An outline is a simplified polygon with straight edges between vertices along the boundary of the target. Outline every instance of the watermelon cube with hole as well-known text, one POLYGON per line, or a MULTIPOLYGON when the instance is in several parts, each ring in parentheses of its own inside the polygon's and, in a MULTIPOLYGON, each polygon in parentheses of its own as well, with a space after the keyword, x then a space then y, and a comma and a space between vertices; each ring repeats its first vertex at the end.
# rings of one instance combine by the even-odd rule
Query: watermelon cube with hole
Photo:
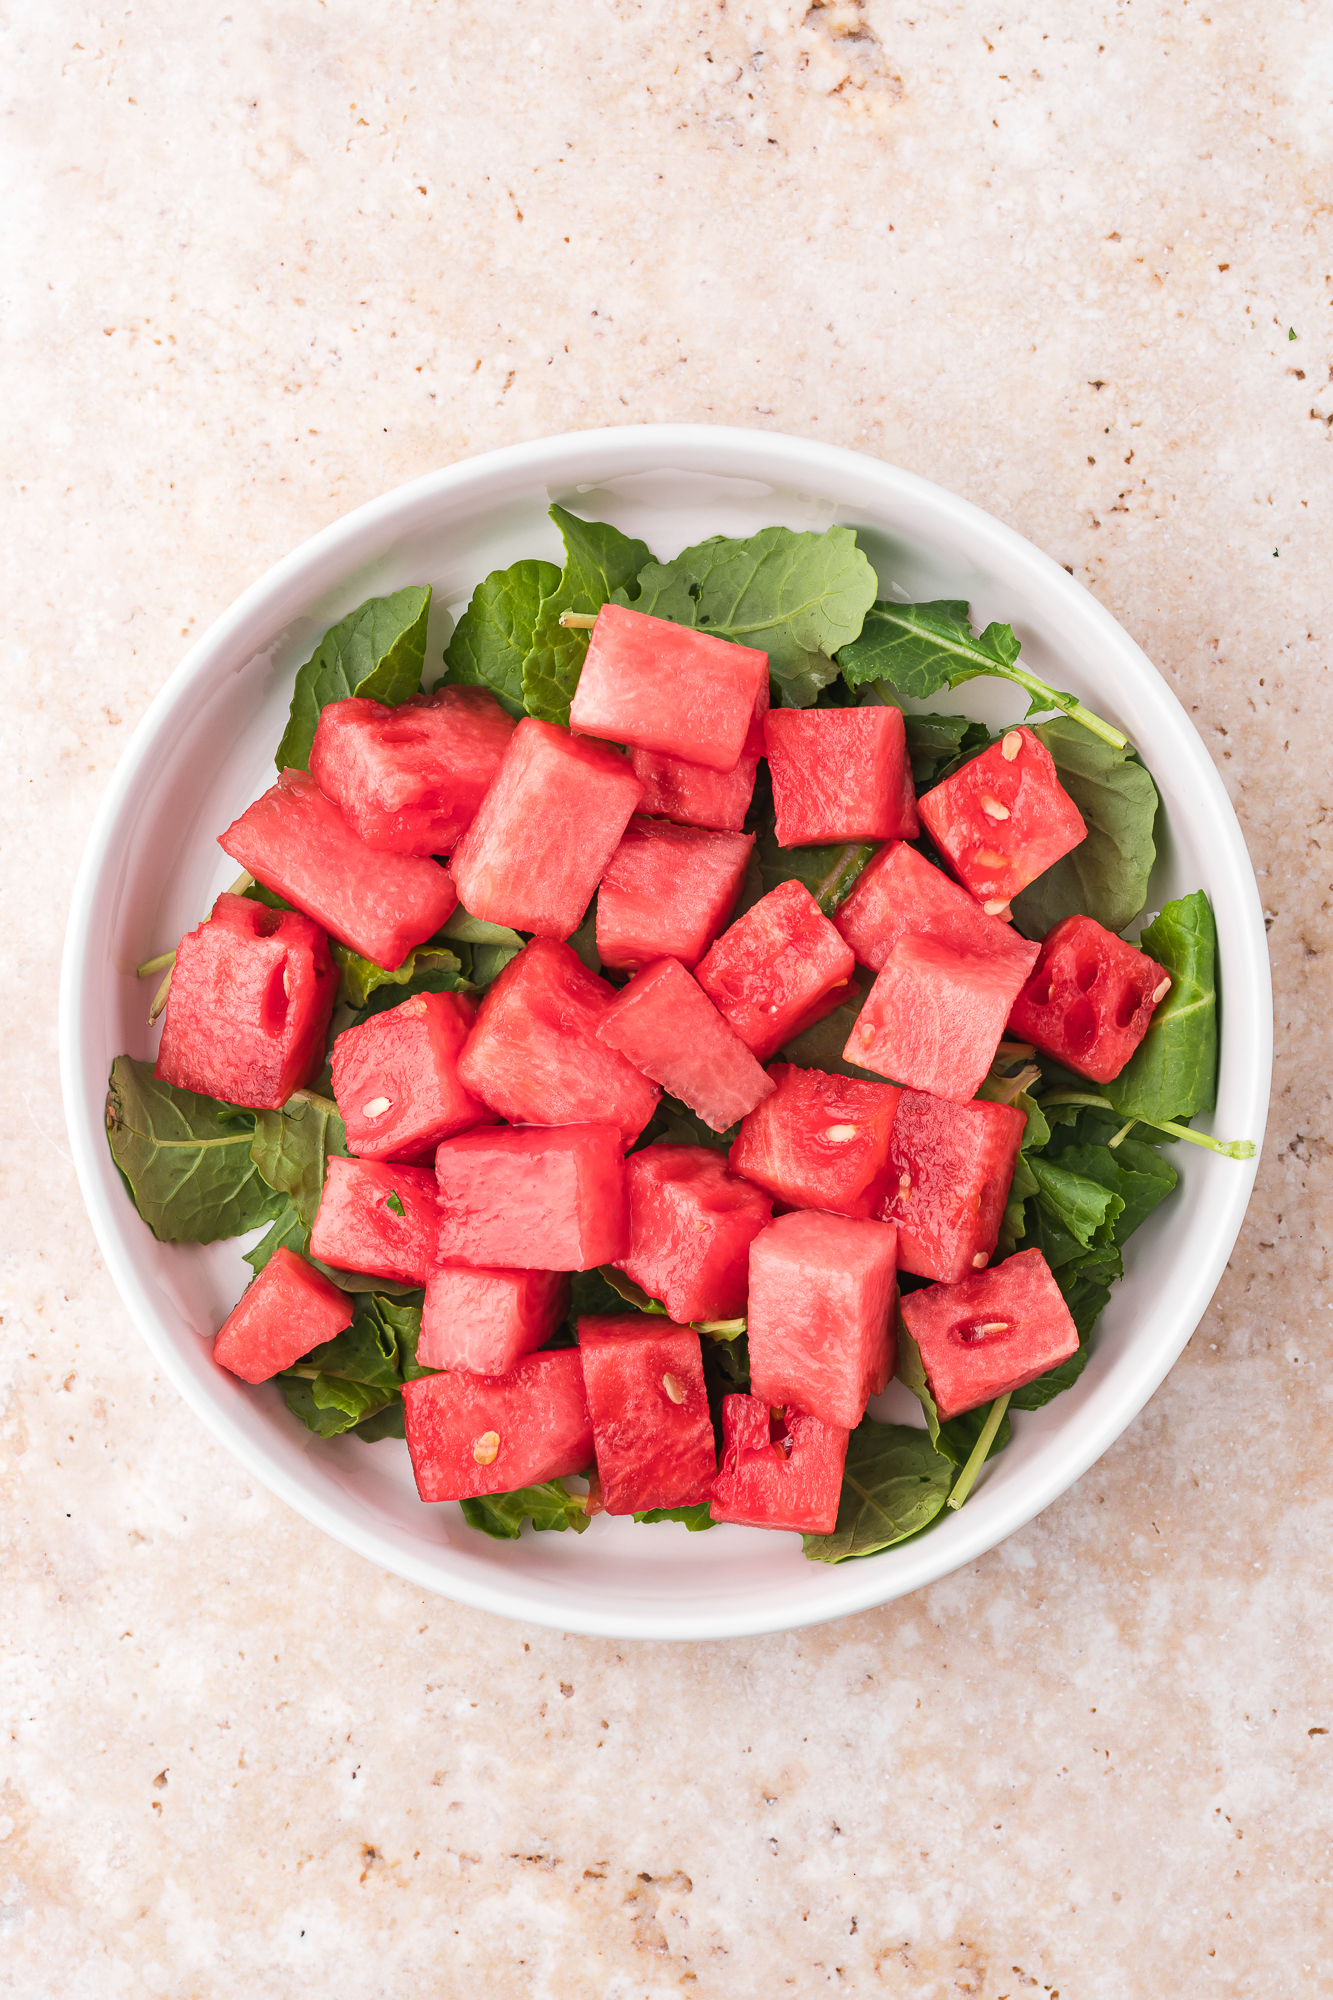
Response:
POLYGON ((629 1156, 625 1163, 629 1214, 629 1244, 616 1265, 663 1306, 678 1323, 730 1320, 745 1314, 751 1244, 771 1220, 772 1202, 761 1190, 729 1170, 722 1156, 709 1146, 655 1144, 629 1156))
POLYGON ((416 1359, 423 1367, 460 1370, 483 1375, 503 1375, 524 1355, 542 1347, 566 1315, 571 1283, 566 1273, 537 1270, 476 1269, 459 1263, 436 1263, 427 1280, 416 1359))
POLYGON ((991 1066, 1023 976, 1011 955, 996 956, 974 947, 956 948, 934 937, 908 935, 899 940, 876 978, 844 1050, 844 1059, 915 1089, 963 1103, 972 1099, 991 1066))
POLYGON ((476 1018, 476 1005, 468 996, 453 993, 419 994, 344 1031, 335 1041, 331 1063, 333 1093, 345 1125, 348 1149, 361 1158, 416 1163, 428 1158, 443 1139, 481 1123, 494 1122, 496 1114, 465 1088, 458 1076, 458 1059, 476 1018))
POLYGON ((768 1072, 777 1089, 746 1118, 728 1157, 732 1169, 785 1204, 862 1219, 878 1216, 888 1184, 889 1147, 901 1092, 891 1085, 777 1063, 768 1072))
POLYGON ((419 1495, 424 1502, 456 1500, 512 1491, 587 1471, 594 1458, 593 1436, 584 1389, 581 1357, 576 1347, 525 1355, 503 1374, 490 1376, 451 1370, 405 1382, 403 1396, 406 1439, 419 1495))
POLYGON ((251 1385, 268 1380, 349 1326, 354 1315, 351 1298, 285 1245, 278 1247, 220 1328, 212 1350, 215 1361, 251 1385))
POLYGON ((698 1332, 659 1317, 633 1313, 579 1318, 578 1340, 604 1510, 613 1515, 696 1505, 707 1498, 716 1472, 716 1456, 698 1332))
POLYGON ((898 1268, 929 1279, 952 1283, 985 1266, 994 1251, 1026 1123, 1025 1113, 1015 1107, 980 1099, 958 1104, 910 1089, 903 1091, 888 1150, 888 1189, 880 1217, 897 1225, 898 1268))
POLYGON ((724 773, 734 771, 741 757, 760 687, 768 677, 767 653, 609 602, 598 613, 570 711, 570 726, 573 731, 684 760, 724 773))
POLYGON ((172 970, 155 1075, 166 1082, 235 1104, 260 1109, 279 1108, 319 1070, 338 981, 323 929, 297 912, 277 912, 242 896, 223 894, 217 898, 209 918, 180 941, 172 970))
POLYGON ((1118 1076, 1145 1036, 1155 1009, 1170 990, 1171 978, 1159 964, 1088 917, 1075 914, 1062 920, 1047 934, 1034 967, 1010 1014, 1012 1030, 1084 1077, 1106 1084, 1118 1076))
POLYGON ((586 1123, 553 1128, 484 1129, 445 1141, 436 1152, 439 1211, 438 1253, 441 1259, 487 1269, 587 1270, 623 1258, 628 1247, 628 1218, 622 1133, 611 1125, 586 1123))
POLYGON ((466 910, 477 918, 559 940, 577 930, 604 871, 640 799, 643 788, 626 757, 608 745, 581 738, 552 723, 527 716, 518 722, 496 777, 450 860, 450 872, 466 910))
POLYGON ((442 687, 430 696, 418 695, 395 707, 358 696, 327 704, 320 714, 309 759, 309 770, 323 792, 336 801, 359 838, 374 849, 412 855, 449 854, 471 822, 502 761, 516 724, 489 691, 477 688, 442 687))
POLYGON ((663 957, 672 957, 688 968, 695 966, 731 916, 743 885, 754 836, 705 830, 634 816, 600 881, 596 909, 596 943, 603 965, 633 972, 663 957))
POLYGON ((919 833, 915 794, 907 753, 903 714, 897 707, 871 706, 853 709, 783 709, 769 711, 765 726, 765 741, 772 782, 778 842, 782 847, 913 838, 919 833))
POLYGON ((766 677, 759 690, 739 762, 733 771, 724 774, 681 759, 637 749, 632 752, 633 768, 645 787, 640 811, 674 821, 720 831, 742 831, 750 807, 759 763, 764 754, 764 720, 769 708, 769 689, 766 677))
POLYGON ((795 1405, 832 1426, 851 1430, 860 1422, 869 1396, 881 1393, 895 1362, 896 1231, 887 1223, 800 1210, 777 1218, 750 1246, 748 1329, 752 1393, 770 1405, 795 1405))
POLYGON ((338 808, 307 772, 290 769, 221 836, 218 844, 262 884, 325 927, 341 943, 386 969, 396 969, 412 948, 437 932, 457 905, 457 892, 447 872, 431 859, 374 850, 359 839, 338 808))
POLYGON ((513 1124, 559 1126, 591 1122, 615 1126, 628 1146, 653 1116, 661 1091, 597 1032, 616 999, 615 989, 588 970, 570 946, 553 939, 535 939, 509 962, 488 989, 458 1064, 462 1086, 513 1124))
POLYGON ((695 970, 698 982, 736 1033, 761 1063, 848 997, 854 965, 853 955, 803 884, 792 879, 778 884, 725 931, 695 970))
POLYGON ((905 1295, 901 1304, 903 1322, 920 1352, 927 1383, 942 1421, 1022 1388, 1072 1356, 1080 1346, 1077 1327, 1040 1250, 1032 1249, 1007 1258, 1003 1263, 951 1285, 936 1284, 905 1295))
POLYGON ((429 1170, 331 1156, 326 1162, 326 1178, 309 1243, 310 1254, 333 1268, 364 1273, 413 1286, 424 1285, 434 1262, 437 1213, 435 1176, 429 1170))
POLYGON ((1032 731, 1020 725, 1007 731, 1003 738, 924 795, 919 802, 920 818, 934 843, 960 881, 992 916, 1006 914, 1012 897, 1083 840, 1088 830, 1073 801, 1060 785, 1053 758, 1032 731))
POLYGON ((675 959, 667 958, 645 968, 625 986, 598 1026, 599 1037, 687 1106, 715 1131, 725 1131, 775 1088, 760 1065, 693 978, 675 959))
POLYGON ((778 1414, 760 1397, 733 1394, 722 1398, 723 1448, 710 1503, 711 1518, 718 1522, 814 1534, 830 1534, 836 1526, 849 1433, 845 1428, 828 1425, 806 1412, 790 1406, 778 1414))
POLYGON ((1020 977, 1027 977, 1039 949, 997 917, 987 916, 973 896, 904 842, 893 842, 878 850, 831 919, 861 964, 879 972, 899 939, 908 935, 929 935, 961 951, 974 948, 1001 960, 1011 959, 1020 977))

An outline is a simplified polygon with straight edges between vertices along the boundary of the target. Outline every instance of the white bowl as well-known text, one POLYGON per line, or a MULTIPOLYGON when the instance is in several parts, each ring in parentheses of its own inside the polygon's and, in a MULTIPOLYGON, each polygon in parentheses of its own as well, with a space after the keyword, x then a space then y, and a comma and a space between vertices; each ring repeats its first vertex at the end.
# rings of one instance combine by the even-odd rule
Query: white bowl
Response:
MULTIPOLYGON (((107 1078, 115 1054, 149 1055, 148 992, 133 969, 197 923, 235 870, 214 839, 269 782, 296 669, 325 628, 368 596, 427 581, 435 588, 427 679, 451 624, 484 573, 524 556, 561 557, 547 508, 553 500, 643 538, 660 558, 714 533, 854 524, 882 579, 913 599, 968 598, 976 621, 1012 621, 1031 667, 1126 730, 1154 774, 1164 805, 1150 906, 1202 886, 1218 912, 1224 1014, 1216 1131, 1261 1139, 1271 1063, 1271 999, 1261 903, 1240 831, 1218 775, 1184 711, 1134 641, 1060 566, 970 503, 877 460, 783 435, 698 426, 650 426, 577 434, 510 447, 432 474, 373 501, 314 537, 245 592, 188 653, 146 713, 101 804, 75 890, 61 978, 61 1071, 75 1161, 98 1240, 120 1293, 162 1368, 218 1439, 275 1493, 351 1548, 416 1583, 484 1609, 566 1630, 619 1637, 704 1639, 791 1628, 842 1616, 911 1592, 988 1551, 1066 1490, 1122 1432, 1166 1374, 1203 1314, 1239 1231, 1256 1169, 1183 1144, 1172 1150, 1181 1188, 1135 1236, 1082 1379, 1043 1411, 1017 1416, 1011 1447, 985 1470, 966 1506, 917 1539, 873 1558, 832 1567, 804 1560, 798 1537, 724 1526, 703 1535, 598 1517, 583 1536, 525 1533, 519 1542, 494 1542, 466 1528, 457 1507, 417 1501, 404 1444, 315 1439, 288 1414, 276 1387, 249 1388, 212 1363, 210 1339, 249 1277, 237 1244, 160 1245, 138 1217, 113 1166, 102 1125, 107 1078)), ((1022 713, 1017 689, 984 681, 937 702, 1001 723, 1022 713)), ((895 1386, 880 1410, 913 1422, 917 1406, 895 1386)))

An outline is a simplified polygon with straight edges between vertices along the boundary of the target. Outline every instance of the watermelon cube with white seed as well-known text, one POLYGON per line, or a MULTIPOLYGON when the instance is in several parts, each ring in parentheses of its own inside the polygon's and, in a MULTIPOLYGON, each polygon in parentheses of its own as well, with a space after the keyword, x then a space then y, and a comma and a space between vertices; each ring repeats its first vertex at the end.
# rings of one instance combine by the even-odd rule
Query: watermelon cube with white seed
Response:
POLYGON ((747 1116, 729 1154, 730 1168, 790 1207, 815 1209, 855 1218, 878 1217, 888 1184, 889 1147, 901 1093, 895 1086, 776 1063, 768 1072, 777 1089, 747 1116))
POLYGON ((539 719, 526 717, 518 723, 495 779, 450 860, 450 873, 466 909, 474 917, 552 938, 567 938, 578 928, 602 875, 640 799, 643 787, 621 752, 539 719))
POLYGON ((615 1515, 695 1505, 707 1499, 716 1471, 716 1456, 698 1332, 659 1317, 635 1314, 581 1317, 578 1322, 578 1339, 602 1496, 607 1513, 615 1515))
POLYGON ((570 945, 551 939, 535 939, 511 960, 489 987, 459 1061, 459 1080, 465 1088, 512 1124, 558 1126, 593 1122, 617 1127, 624 1145, 632 1144, 654 1113, 661 1092, 627 1059, 597 1033, 616 999, 616 990, 587 969, 570 945))
POLYGON ((843 842, 915 838, 919 830, 915 794, 907 755, 903 714, 897 707, 871 706, 855 709, 771 709, 765 723, 765 738, 772 782, 778 843, 783 847, 843 842))
POLYGON ((976 949, 998 959, 1010 958, 1022 978, 1032 969, 1038 948, 997 917, 987 915, 973 896, 904 842, 893 842, 878 850, 831 919, 861 964, 879 972, 899 939, 907 935, 930 935, 959 950, 976 949))
POLYGON ((569 714, 571 730, 688 761, 724 773, 733 771, 740 760, 761 684, 767 681, 767 653, 615 604, 605 604, 598 614, 569 714))
POLYGON ((682 826, 636 815, 631 821, 599 884, 596 911, 596 943, 603 965, 633 972, 660 958, 671 956, 687 967, 695 966, 728 920, 741 891, 755 837, 682 826))
POLYGON ((1043 941, 1037 962, 1010 1015, 1011 1029, 1080 1074, 1101 1084, 1117 1077, 1146 1034, 1154 1011, 1170 990, 1171 978, 1156 962, 1088 917, 1074 914, 1058 923, 1043 941))
POLYGON ((411 1380, 403 1388, 405 1432, 419 1496, 425 1502, 456 1500, 512 1491, 587 1471, 593 1460, 593 1436, 584 1389, 581 1356, 575 1347, 526 1355, 505 1373, 490 1377, 452 1370, 411 1380))
POLYGON ((278 1247, 219 1330, 212 1350, 215 1361, 251 1385, 268 1380, 349 1326, 354 1315, 350 1296, 329 1282, 304 1259, 285 1246, 278 1247))
POLYGON ((765 895, 723 933, 696 969, 697 982, 761 1063, 848 997, 855 957, 802 883, 787 879, 765 895))
POLYGON ((741 831, 750 807, 759 763, 764 754, 764 720, 770 703, 767 677, 760 688, 739 762, 733 771, 724 774, 681 759, 637 749, 632 752, 633 768, 645 787, 640 809, 645 815, 657 815, 673 821, 719 831, 741 831))
POLYGON ((1053 758, 1032 730, 1019 726, 919 799, 920 818, 947 864, 990 915, 1005 914, 1011 898, 1085 838, 1087 829, 1078 809, 1060 784, 1053 758))
POLYGON ((957 949, 932 936, 906 936, 899 940, 880 971, 844 1049, 844 1059, 909 1087, 960 1103, 971 1100, 992 1064, 1023 976, 1011 957, 995 957, 974 948, 957 949))
POLYGON ((849 1430, 826 1424, 802 1410, 789 1407, 778 1415, 765 1400, 747 1395, 727 1395, 722 1402, 723 1448, 710 1503, 711 1518, 719 1522, 819 1535, 832 1533, 837 1519, 849 1430))
POLYGON ((901 1307, 904 1324, 920 1352, 927 1383, 942 1421, 1022 1388, 1072 1356, 1080 1346, 1077 1327, 1040 1250, 1032 1249, 1012 1256, 999 1265, 951 1285, 937 1284, 905 1295, 901 1307))
POLYGON ((488 1270, 438 1262, 427 1280, 416 1359, 425 1368, 462 1370, 481 1375, 504 1375, 523 1355, 541 1348, 563 1319, 570 1297, 570 1281, 566 1273, 535 1270, 488 1270))
POLYGON ((752 1242, 750 1253, 748 1327, 752 1393, 765 1403, 803 1408, 826 1424, 850 1430, 860 1421, 870 1396, 881 1393, 893 1369, 895 1357, 896 1232, 890 1224, 801 1210, 778 1218, 752 1242))
POLYGON ((331 1064, 333 1094, 344 1122, 349 1151, 364 1159, 418 1163, 431 1155, 442 1140, 478 1124, 494 1122, 496 1114, 465 1088, 458 1076, 458 1060, 476 1017, 476 1005, 468 996, 450 993, 416 995, 394 1008, 383 1010, 336 1037, 331 1064))
POLYGON ((418 695, 394 707, 360 696, 329 703, 320 714, 308 765, 321 790, 336 802, 360 839, 373 848, 402 854, 427 855, 450 853, 470 824, 499 767, 516 724, 490 692, 481 688, 442 687, 430 696, 418 695))
POLYGON ((995 1248, 1026 1123, 1023 1110, 982 1099, 957 1104, 911 1089, 903 1090, 888 1150, 888 1188, 880 1218, 896 1224, 899 1269, 950 1284, 985 1266, 995 1248))
POLYGON ((310 1239, 310 1254, 336 1269, 365 1273, 412 1286, 424 1285, 434 1262, 437 1215, 435 1177, 430 1171, 408 1166, 332 1157, 326 1162, 326 1178, 310 1239))
POLYGON ((772 1203, 767 1194, 729 1170, 720 1154, 710 1147, 655 1144, 629 1156, 625 1163, 629 1213, 629 1244, 617 1266, 680 1323, 730 1320, 745 1314, 751 1243, 771 1221, 772 1203))
POLYGON ((773 1091, 773 1086, 761 1066, 689 973, 675 960, 667 957, 644 969, 626 985, 598 1025, 599 1037, 696 1113, 714 1131, 725 1131, 773 1091))
POLYGON ((628 1247, 628 1221, 622 1134, 611 1125, 579 1124, 554 1128, 488 1128, 445 1141, 435 1153, 439 1195, 438 1257, 484 1269, 587 1270, 623 1258, 628 1247))

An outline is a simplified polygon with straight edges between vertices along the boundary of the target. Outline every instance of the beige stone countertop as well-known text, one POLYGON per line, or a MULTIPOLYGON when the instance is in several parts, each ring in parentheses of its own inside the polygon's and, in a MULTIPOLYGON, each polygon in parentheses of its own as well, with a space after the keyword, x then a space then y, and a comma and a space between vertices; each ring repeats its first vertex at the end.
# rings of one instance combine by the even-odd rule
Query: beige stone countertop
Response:
POLYGON ((786 1993, 1089 2000, 1333 1993, 1333 1694, 1327 1578, 1333 1519, 1329 1161, 1333 395, 1333 13, 1303 0, 1013 0, 828 0, 221 0, 219 5, 12 0, 0 19, 4 654, 4 1096, 0 1993, 77 2000, 510 1995, 628 2000, 786 1993), (1071 568, 1142 644, 1191 712, 1241 815, 1271 926, 1278 1053, 1272 1119, 1251 1213, 1209 1314, 1141 1418, 1061 1501, 987 1558, 912 1598, 828 1628, 731 1644, 631 1646, 526 1629, 424 1595, 328 1541, 245 1476, 158 1376, 99 1259, 70 1166, 56 1071, 56 983, 66 903, 93 812, 134 725, 189 641, 277 557, 362 500, 466 454, 568 428, 663 419, 761 426, 847 445, 920 472, 991 510, 1071 568))

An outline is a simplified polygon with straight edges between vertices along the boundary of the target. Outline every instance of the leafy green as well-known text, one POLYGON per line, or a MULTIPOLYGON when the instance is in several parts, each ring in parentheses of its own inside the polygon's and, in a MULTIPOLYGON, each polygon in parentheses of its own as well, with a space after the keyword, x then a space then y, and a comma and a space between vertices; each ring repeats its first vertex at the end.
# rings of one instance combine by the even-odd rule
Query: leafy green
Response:
POLYGON ((948 767, 954 766, 987 747, 992 737, 988 726, 964 716, 904 712, 906 743, 915 788, 920 795, 942 779, 948 767))
POLYGON ((307 1091, 295 1092, 282 1109, 256 1111, 252 1159, 270 1188, 291 1197, 302 1225, 307 1232, 313 1227, 325 1181, 325 1162, 329 1154, 347 1157, 345 1126, 334 1102, 307 1091))
POLYGON ((1104 1089, 1109 1100, 1125 1119, 1183 1120, 1215 1106, 1218 1051, 1216 1007, 1216 926, 1209 900, 1201 890, 1165 906, 1139 937, 1139 947, 1172 977, 1172 988, 1154 1013, 1146 1036, 1118 1077, 1104 1089))
POLYGON ((688 1532, 695 1533, 710 1529, 713 1525, 709 1503, 705 1501, 695 1505, 668 1509, 654 1509, 633 1514, 636 1523, 651 1524, 662 1522, 678 1522, 686 1526, 688 1532))
POLYGON ((1153 780, 1131 749, 1116 749, 1065 716, 1038 726, 1034 732, 1052 756, 1061 783, 1088 826, 1086 838, 1042 874, 1013 900, 1015 926, 1028 938, 1040 938, 1067 915, 1085 914, 1113 933, 1121 932, 1143 910, 1156 854, 1153 833, 1159 800, 1153 780))
POLYGON ((832 1563, 874 1554, 914 1534, 930 1524, 945 1504, 952 1476, 950 1462, 935 1451, 926 1432, 910 1427, 881 1424, 866 1416, 850 1437, 845 1465, 841 1498, 835 1528, 829 1536, 804 1535, 803 1551, 808 1559, 832 1563))
MULTIPOLYGON (((989 1413, 989 1403, 941 1422, 929 1385, 918 1345, 900 1316, 898 1332, 898 1376, 921 1404, 926 1417, 928 1437, 933 1448, 955 1466, 961 1468, 966 1465, 977 1443, 989 1413)), ((993 1457, 1010 1442, 1011 1429, 1006 1411, 990 1445, 987 1457, 993 1457)))
POLYGON ((411 586, 386 597, 369 599, 326 633, 309 660, 298 670, 289 719, 275 759, 277 767, 306 769, 320 713, 327 704, 355 695, 397 705, 421 689, 431 588, 411 586))
POLYGON ((303 1257, 330 1282, 345 1291, 354 1294, 375 1292, 403 1299, 417 1300, 422 1296, 420 1288, 370 1274, 349 1272, 326 1264, 310 1254, 309 1231, 290 1198, 283 1196, 283 1208, 267 1234, 244 1254, 244 1259, 256 1274, 263 1269, 278 1248, 286 1247, 303 1257))
POLYGON ((866 993, 858 990, 852 998, 796 1037, 781 1050, 780 1059, 800 1067, 821 1069, 825 1071, 882 1083, 882 1076, 844 1060, 843 1051, 851 1037, 854 1026, 867 997, 866 993))
POLYGON ((410 950, 400 966, 390 971, 331 939, 329 948, 340 970, 339 999, 356 1010, 366 1009, 369 999, 381 986, 402 989, 387 995, 371 1012, 399 1004, 415 993, 458 991, 469 983, 463 979, 461 958, 431 940, 410 950))
POLYGON ((603 969, 596 941, 596 896, 593 900, 579 926, 565 941, 576 954, 587 969, 595 975, 600 975, 603 969))
POLYGON ((595 613, 613 596, 626 603, 635 596, 635 577, 652 558, 646 544, 626 537, 609 524, 584 521, 555 504, 549 511, 563 538, 567 560, 556 584, 543 594, 522 670, 522 699, 529 715, 560 724, 568 724, 569 710, 589 644, 588 630, 563 628, 558 621, 563 612, 595 613))
POLYGON ((855 843, 807 847, 781 847, 774 832, 765 832, 757 844, 760 874, 765 895, 783 881, 798 880, 808 889, 824 914, 829 917, 847 895, 877 850, 876 845, 855 843))
POLYGON ((239 1234, 276 1218, 284 1211, 284 1197, 266 1182, 251 1154, 255 1136, 255 1115, 157 1079, 150 1063, 119 1055, 112 1065, 104 1118, 112 1157, 142 1218, 160 1241, 210 1242, 239 1234))
POLYGON ((1051 1219, 1083 1249, 1089 1248, 1097 1236, 1099 1241, 1111 1241, 1115 1224, 1125 1208, 1124 1199, 1103 1183, 1054 1162, 1042 1155, 1029 1155, 1027 1168, 1037 1181, 1037 1201, 1051 1219))
POLYGON ((468 1525, 496 1539, 519 1540, 523 1521, 529 1518, 537 1531, 564 1531, 571 1528, 580 1534, 590 1525, 584 1496, 569 1493, 560 1479, 506 1493, 462 1500, 460 1506, 468 1525))
POLYGON ((728 1151, 740 1134, 740 1121, 723 1132, 715 1132, 686 1105, 664 1092, 652 1118, 629 1151, 637 1151, 650 1144, 707 1145, 719 1151, 728 1151))
POLYGON ((1107 1145, 1070 1146, 1060 1151, 1057 1164, 1077 1175, 1097 1182, 1119 1197, 1124 1207, 1114 1223, 1114 1240, 1120 1247, 1176 1185, 1178 1177, 1174 1168, 1147 1147, 1138 1148, 1130 1160, 1123 1159, 1123 1144, 1113 1152, 1107 1145), (1153 1162, 1153 1167, 1145 1171, 1137 1163, 1145 1153, 1153 1162))
POLYGON ((511 715, 519 718, 526 712, 523 697, 523 665, 532 641, 542 599, 554 594, 560 583, 560 570, 549 562, 528 559, 490 573, 476 589, 443 654, 447 673, 435 684, 487 687, 511 715))
POLYGON ((645 1314, 665 1315, 667 1308, 621 1271, 610 1265, 599 1267, 598 1274, 615 1295, 619 1301, 645 1314))
POLYGON ((349 1327, 277 1377, 289 1409, 311 1430, 324 1437, 334 1436, 353 1427, 397 1398, 401 1387, 396 1340, 374 1309, 356 1315, 349 1327))
POLYGON ((374 1442, 388 1438, 405 1440, 405 1414, 402 1400, 400 1395, 382 1408, 353 1426, 349 1434, 367 1442, 374 1442))
POLYGON ((465 969, 473 986, 479 989, 487 988, 524 945, 526 939, 517 931, 473 917, 459 905, 432 944, 445 938, 467 952, 468 962, 465 969))

